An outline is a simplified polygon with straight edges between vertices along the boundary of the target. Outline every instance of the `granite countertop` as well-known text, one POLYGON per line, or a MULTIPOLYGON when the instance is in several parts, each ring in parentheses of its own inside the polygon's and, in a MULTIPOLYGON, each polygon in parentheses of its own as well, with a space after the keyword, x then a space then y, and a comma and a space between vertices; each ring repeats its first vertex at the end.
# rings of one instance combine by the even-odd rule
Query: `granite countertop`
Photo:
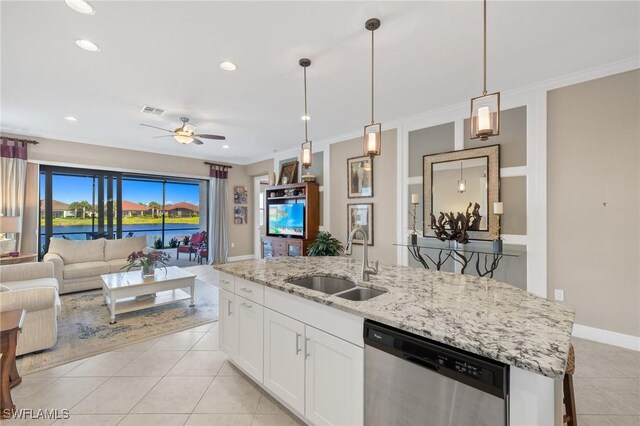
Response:
POLYGON ((363 317, 517 367, 553 378, 561 378, 565 369, 574 317, 573 309, 547 300, 507 284, 492 279, 400 266, 380 265, 378 275, 371 275, 369 283, 360 281, 361 259, 342 257, 285 257, 265 260, 252 260, 213 266, 218 270, 363 317), (324 275, 350 279, 361 286, 387 289, 388 293, 366 301, 351 301, 287 283, 289 279, 309 275, 324 275))

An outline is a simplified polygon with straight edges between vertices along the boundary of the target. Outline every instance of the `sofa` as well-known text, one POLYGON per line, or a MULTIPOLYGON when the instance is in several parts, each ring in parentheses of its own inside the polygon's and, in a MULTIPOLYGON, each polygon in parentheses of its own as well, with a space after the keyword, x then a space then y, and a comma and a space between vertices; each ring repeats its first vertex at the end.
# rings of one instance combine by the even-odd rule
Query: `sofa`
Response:
POLYGON ((17 343, 16 354, 20 355, 53 347, 57 340, 57 320, 61 307, 58 292, 58 282, 54 274, 54 264, 48 263, 29 263, 0 266, 0 312, 22 309, 26 309, 26 314, 23 329, 17 343))
POLYGON ((83 241, 54 238, 50 239, 49 250, 42 260, 53 264, 55 275, 59 283, 59 294, 101 288, 103 283, 99 275, 122 272, 127 263, 127 258, 132 252, 146 249, 146 236, 108 240, 103 238, 92 240, 83 241))

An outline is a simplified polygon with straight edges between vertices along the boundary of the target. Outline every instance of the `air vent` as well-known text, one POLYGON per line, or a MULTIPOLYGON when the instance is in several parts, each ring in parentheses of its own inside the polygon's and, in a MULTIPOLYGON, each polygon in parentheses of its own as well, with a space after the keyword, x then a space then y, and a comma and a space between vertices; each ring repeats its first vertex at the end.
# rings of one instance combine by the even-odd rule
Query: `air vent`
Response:
POLYGON ((164 110, 157 108, 148 106, 144 106, 141 110, 141 112, 148 113, 155 115, 160 116, 165 113, 165 110, 164 110))

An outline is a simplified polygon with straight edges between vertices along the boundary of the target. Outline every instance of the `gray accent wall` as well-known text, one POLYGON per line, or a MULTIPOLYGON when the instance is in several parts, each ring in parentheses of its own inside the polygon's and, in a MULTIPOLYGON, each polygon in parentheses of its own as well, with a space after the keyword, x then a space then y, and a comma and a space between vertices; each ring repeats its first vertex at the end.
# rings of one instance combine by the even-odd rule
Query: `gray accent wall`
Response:
MULTIPOLYGON (((455 124, 452 122, 409 132, 409 177, 416 176, 422 176, 423 170, 423 156, 455 150, 455 124)), ((422 191, 417 192, 422 194, 422 191)))
POLYGON ((550 91, 547 98, 548 125, 547 146, 548 294, 553 295, 556 289, 564 290, 565 303, 576 309, 576 323, 635 336, 640 335, 640 70, 632 71, 550 91))
POLYGON ((501 219, 501 233, 512 235, 527 235, 527 215, 526 192, 526 176, 517 176, 515 177, 505 177, 501 178, 501 198, 504 204, 504 209, 505 213, 501 219))

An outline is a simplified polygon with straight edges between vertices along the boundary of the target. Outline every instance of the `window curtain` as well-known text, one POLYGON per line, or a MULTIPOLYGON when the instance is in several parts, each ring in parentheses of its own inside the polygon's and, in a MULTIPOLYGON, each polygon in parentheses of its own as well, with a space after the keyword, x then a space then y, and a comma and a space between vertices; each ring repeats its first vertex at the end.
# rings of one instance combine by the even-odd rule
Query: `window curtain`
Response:
POLYGON ((228 208, 228 166, 216 165, 211 164, 210 169, 209 202, 210 206, 209 243, 210 264, 220 264, 227 263, 228 253, 228 222, 227 218, 228 208))
MULTIPOLYGON (((17 229, 21 230, 24 210, 27 165, 27 146, 31 141, 2 138, 2 144, 0 148, 0 216, 15 217, 17 222, 17 229)), ((7 237, 15 240, 15 247, 10 247, 10 249, 17 250, 21 250, 21 236, 22 232, 12 233, 7 229, 0 232, 7 233, 7 237)))

